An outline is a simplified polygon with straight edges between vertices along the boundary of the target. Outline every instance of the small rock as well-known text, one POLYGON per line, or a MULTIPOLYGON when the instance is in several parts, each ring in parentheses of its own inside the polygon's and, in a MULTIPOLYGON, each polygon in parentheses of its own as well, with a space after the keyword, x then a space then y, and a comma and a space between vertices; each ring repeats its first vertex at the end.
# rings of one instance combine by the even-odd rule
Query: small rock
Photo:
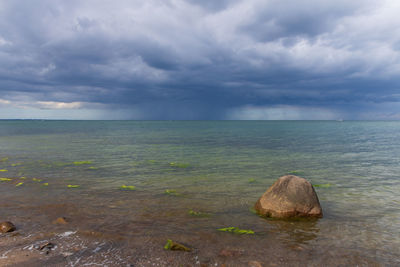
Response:
POLYGON ((63 217, 58 217, 57 219, 53 221, 53 224, 67 224, 68 222, 67 218, 63 217))
POLYGON ((249 264, 249 267, 263 267, 261 263, 257 261, 251 261, 247 264, 249 264))
POLYGON ((0 233, 3 233, 12 232, 16 230, 16 228, 14 224, 8 221, 4 222, 1 222, 0 225, 0 233))
POLYGON ((49 253, 55 246, 54 244, 50 242, 47 242, 45 243, 40 246, 39 246, 38 250, 42 251, 46 251, 46 254, 50 254, 49 253))

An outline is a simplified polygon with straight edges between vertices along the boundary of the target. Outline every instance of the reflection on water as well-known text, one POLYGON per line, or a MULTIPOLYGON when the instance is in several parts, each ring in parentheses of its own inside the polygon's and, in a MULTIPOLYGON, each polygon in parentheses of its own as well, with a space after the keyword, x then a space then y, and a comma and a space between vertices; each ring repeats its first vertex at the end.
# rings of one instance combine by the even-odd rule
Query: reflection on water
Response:
POLYGON ((267 219, 268 223, 274 227, 273 232, 277 233, 282 235, 283 242, 290 244, 295 244, 299 245, 308 244, 313 240, 317 238, 319 232, 318 219, 309 219, 287 220, 277 220, 267 219))
POLYGON ((0 175, 12 181, 0 181, 0 218, 15 221, 20 231, 20 237, 8 236, 0 240, 0 255, 10 259, 12 244, 33 243, 53 238, 59 245, 55 253, 73 253, 67 258, 70 265, 100 262, 115 265, 130 263, 145 264, 149 257, 163 266, 169 262, 194 264, 198 261, 209 264, 246 264, 251 260, 282 265, 293 265, 299 257, 314 266, 327 263, 349 265, 398 264, 400 241, 399 179, 400 167, 400 123, 394 122, 136 122, 11 121, 0 121, 0 169, 5 170, 0 175), (314 184, 329 185, 316 187, 324 213, 324 218, 319 220, 284 221, 260 218, 249 210, 258 198, 277 178, 288 173, 295 174, 306 178, 314 184), (166 239, 172 239, 189 244, 195 248, 194 254, 172 254, 162 250, 166 239), (243 236, 219 232, 215 229, 232 226, 255 231, 255 235, 243 236), (232 258, 219 255, 219 251, 224 249, 240 250, 240 255, 232 258), (72 219, 68 225, 55 225, 50 222, 61 215, 72 219), (77 232, 67 238, 59 235, 67 231, 77 232), (193 216, 189 211, 204 213, 210 216, 193 216))

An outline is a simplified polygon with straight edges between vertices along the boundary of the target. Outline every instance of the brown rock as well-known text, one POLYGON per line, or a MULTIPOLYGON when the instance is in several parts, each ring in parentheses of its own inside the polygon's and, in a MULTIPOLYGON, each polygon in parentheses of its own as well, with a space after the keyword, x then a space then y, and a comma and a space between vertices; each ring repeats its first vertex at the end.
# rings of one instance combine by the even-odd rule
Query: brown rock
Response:
POLYGON ((16 228, 14 224, 8 221, 4 222, 1 222, 0 225, 0 233, 3 233, 12 232, 16 230, 16 228))
POLYGON ((261 215, 269 217, 281 218, 300 217, 322 217, 323 215, 321 207, 316 193, 312 185, 306 179, 291 175, 287 175, 279 178, 260 198, 255 205, 255 210, 261 215))
POLYGON ((58 218, 52 222, 54 223, 52 224, 67 224, 68 222, 68 220, 64 217, 60 217, 58 218))

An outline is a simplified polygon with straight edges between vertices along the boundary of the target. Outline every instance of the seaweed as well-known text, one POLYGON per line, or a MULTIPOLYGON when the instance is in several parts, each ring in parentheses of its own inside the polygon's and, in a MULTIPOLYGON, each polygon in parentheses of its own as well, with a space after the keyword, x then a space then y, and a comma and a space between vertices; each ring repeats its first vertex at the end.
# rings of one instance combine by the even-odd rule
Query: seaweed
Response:
POLYGON ((257 181, 253 178, 250 178, 248 181, 248 183, 254 183, 257 181))
POLYGON ((8 172, 8 170, 4 169, 0 169, 0 172, 8 172))
POLYGON ((211 215, 212 214, 197 211, 193 211, 192 209, 188 211, 188 214, 192 216, 201 217, 210 217, 211 215))
POLYGON ((36 178, 32 178, 32 180, 37 182, 41 182, 43 180, 36 178))
POLYGON ((136 187, 135 186, 131 186, 123 185, 119 187, 119 189, 124 190, 136 190, 136 187))
POLYGON ((329 184, 313 184, 314 187, 327 188, 331 187, 332 185, 328 183, 329 184))
POLYGON ((96 170, 99 168, 97 167, 91 166, 87 168, 90 170, 96 170))
POLYGON ((192 249, 181 244, 175 242, 170 239, 168 239, 166 244, 164 245, 164 249, 167 250, 176 250, 189 252, 193 250, 192 249))
POLYGON ((186 168, 190 166, 190 164, 186 163, 171 162, 168 164, 172 167, 181 168, 186 168))
POLYGON ((0 181, 10 181, 13 179, 7 178, 0 178, 0 181))
POLYGON ((80 185, 67 185, 68 188, 76 188, 80 187, 80 185))
POLYGON ((177 196, 181 195, 175 190, 171 189, 166 189, 164 192, 165 194, 173 196, 177 196))
POLYGON ((43 183, 42 186, 48 186, 50 184, 48 183, 43 183))
POLYGON ((92 164, 92 161, 76 161, 72 163, 77 166, 87 164, 92 164))
POLYGON ((24 184, 23 182, 19 182, 21 183, 18 183, 14 186, 18 187, 24 184))
POLYGON ((216 229, 219 231, 232 233, 237 234, 255 234, 255 232, 251 230, 248 230, 240 229, 236 227, 226 227, 228 228, 224 228, 216 229))

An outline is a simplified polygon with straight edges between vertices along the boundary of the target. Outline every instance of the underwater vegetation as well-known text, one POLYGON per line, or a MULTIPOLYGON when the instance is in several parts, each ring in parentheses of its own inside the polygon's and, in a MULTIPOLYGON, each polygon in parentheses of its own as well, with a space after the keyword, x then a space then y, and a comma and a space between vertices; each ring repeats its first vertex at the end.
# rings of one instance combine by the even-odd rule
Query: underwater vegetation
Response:
POLYGON ((166 189, 164 192, 165 194, 173 196, 178 196, 181 194, 176 191, 177 190, 170 189, 166 189))
POLYGON ((164 245, 164 249, 167 250, 178 250, 183 251, 190 252, 192 249, 185 246, 181 244, 175 242, 170 239, 168 239, 166 244, 164 245))
POLYGON ((42 186, 48 186, 50 184, 48 183, 43 183, 42 186))
POLYGON ((254 183, 257 181, 253 178, 252 178, 248 180, 248 183, 254 183))
POLYGON ((9 160, 9 158, 8 157, 4 157, 0 159, 0 162, 5 162, 9 160))
POLYGON ((135 186, 131 186, 123 185, 119 187, 119 189, 124 190, 136 190, 136 187, 135 186))
POLYGON ((67 185, 68 188, 76 188, 80 187, 80 185, 67 185))
POLYGON ((7 178, 0 178, 0 181, 10 181, 13 179, 7 178))
POLYGON ((18 187, 24 184, 23 182, 19 182, 21 183, 17 183, 16 186, 17 187, 18 187))
POLYGON ((197 211, 189 210, 188 213, 189 215, 199 217, 210 217, 211 215, 210 213, 206 213, 197 211))
POLYGON ((0 169, 0 172, 8 172, 8 170, 4 169, 0 169))
POLYGON ((328 188, 332 186, 332 185, 328 183, 329 184, 313 184, 314 187, 328 188))
POLYGON ((172 167, 181 168, 186 168, 190 166, 190 164, 186 163, 171 162, 168 164, 172 167))
POLYGON ((92 164, 92 161, 76 161, 72 163, 77 166, 87 164, 92 164))
POLYGON ((37 182, 41 182, 43 180, 36 178, 32 178, 32 180, 37 182))
POLYGON ((226 227, 228 228, 224 228, 216 229, 219 231, 232 233, 237 234, 255 234, 255 232, 251 230, 248 230, 240 229, 236 227, 226 227))
POLYGON ((92 166, 91 166, 87 169, 92 170, 97 170, 99 168, 92 166))
POLYGON ((13 166, 13 167, 22 165, 22 163, 14 163, 10 165, 13 166))

